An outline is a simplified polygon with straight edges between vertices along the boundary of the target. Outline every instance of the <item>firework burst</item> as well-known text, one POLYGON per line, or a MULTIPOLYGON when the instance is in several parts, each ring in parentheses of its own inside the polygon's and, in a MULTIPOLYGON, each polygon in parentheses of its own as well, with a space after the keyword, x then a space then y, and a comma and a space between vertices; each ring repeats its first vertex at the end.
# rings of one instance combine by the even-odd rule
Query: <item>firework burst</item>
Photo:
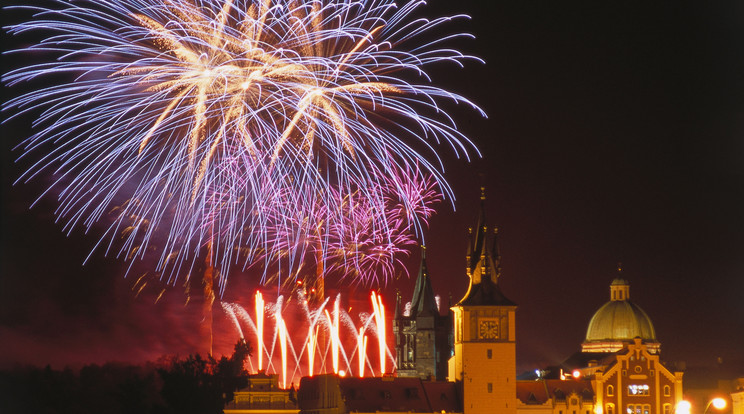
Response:
POLYGON ((428 214, 431 197, 411 196, 411 189, 430 177, 446 198, 451 198, 434 145, 448 144, 459 157, 475 150, 439 105, 444 99, 478 108, 461 96, 432 85, 423 68, 432 62, 476 59, 442 46, 448 39, 465 35, 428 36, 444 23, 459 16, 429 20, 412 18, 423 2, 415 1, 397 7, 393 1, 165 0, 90 1, 57 0, 54 7, 16 6, 34 13, 33 19, 5 28, 14 35, 33 32, 43 35, 43 41, 12 53, 39 52, 50 59, 19 68, 3 75, 7 86, 54 76, 55 86, 37 89, 8 101, 4 108, 17 114, 38 113, 37 132, 22 143, 24 153, 46 153, 20 178, 25 181, 41 173, 53 174, 57 181, 49 188, 58 195, 58 214, 69 228, 92 226, 115 209, 115 218, 101 239, 101 246, 133 261, 146 258, 158 239, 157 267, 169 282, 190 271, 204 256, 226 276, 232 266, 304 252, 305 238, 307 228, 318 227, 323 253, 346 249, 332 242, 368 234, 383 249, 398 249, 403 232, 418 234, 428 214), (348 232, 355 225, 369 230, 348 232), (298 231, 298 218, 305 220, 298 231))

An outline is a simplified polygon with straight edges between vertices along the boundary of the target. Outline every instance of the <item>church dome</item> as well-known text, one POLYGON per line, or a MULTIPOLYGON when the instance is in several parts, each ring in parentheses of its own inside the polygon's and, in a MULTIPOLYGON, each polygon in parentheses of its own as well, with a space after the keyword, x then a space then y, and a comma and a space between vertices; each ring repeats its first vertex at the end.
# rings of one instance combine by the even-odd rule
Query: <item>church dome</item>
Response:
POLYGON ((655 344, 652 348, 658 349, 658 344, 656 340, 654 327, 648 315, 637 305, 629 300, 629 285, 627 281, 617 278, 610 284, 610 296, 611 300, 598 309, 590 320, 587 330, 585 342, 582 346, 583 352, 614 352, 622 348, 623 343, 632 342, 634 338, 638 337, 646 343, 655 344))

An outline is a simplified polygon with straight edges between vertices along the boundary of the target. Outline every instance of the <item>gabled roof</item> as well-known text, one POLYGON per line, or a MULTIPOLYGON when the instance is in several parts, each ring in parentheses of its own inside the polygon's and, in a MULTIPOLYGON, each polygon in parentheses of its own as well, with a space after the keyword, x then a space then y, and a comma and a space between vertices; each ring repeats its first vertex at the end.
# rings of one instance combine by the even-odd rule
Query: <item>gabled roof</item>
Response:
POLYGON ((517 397, 523 404, 545 404, 550 398, 554 401, 562 401, 574 394, 578 397, 586 401, 593 401, 594 395, 592 384, 590 380, 567 380, 546 379, 542 380, 516 381, 517 397))
POLYGON ((593 401, 595 394, 590 380, 561 380, 549 379, 544 381, 548 392, 555 400, 568 397, 572 394, 575 394, 583 399, 587 401, 593 401))
POLYGON ((549 398, 550 398, 545 385, 545 381, 537 381, 532 380, 528 381, 517 381, 516 385, 517 397, 523 404, 543 404, 547 402, 549 398))
POLYGON ((422 381, 430 406, 432 412, 462 412, 462 399, 456 384, 452 382, 436 381, 422 381))

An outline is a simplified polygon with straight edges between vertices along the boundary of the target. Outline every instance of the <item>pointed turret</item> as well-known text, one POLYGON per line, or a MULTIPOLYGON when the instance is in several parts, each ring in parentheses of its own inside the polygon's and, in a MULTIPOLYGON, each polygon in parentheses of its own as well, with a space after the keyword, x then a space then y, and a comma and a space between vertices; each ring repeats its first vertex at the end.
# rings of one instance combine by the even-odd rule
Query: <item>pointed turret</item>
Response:
POLYGON ((480 213, 477 225, 475 229, 475 233, 472 240, 472 247, 469 247, 469 270, 471 274, 481 260, 482 261, 485 256, 485 250, 487 226, 485 215, 485 187, 481 187, 481 200, 480 213))
POLYGON ((411 304, 411 315, 415 316, 438 315, 439 313, 426 264, 426 248, 422 244, 421 262, 418 277, 414 288, 413 297, 411 304))
POLYGON ((506 298, 498 287, 498 279, 501 271, 500 264, 501 258, 497 239, 498 227, 493 227, 493 235, 491 239, 491 248, 488 250, 488 227, 485 214, 485 188, 481 186, 481 209, 477 227, 471 239, 471 243, 468 247, 469 259, 469 265, 467 272, 470 279, 470 285, 466 295, 460 300, 459 305, 516 305, 506 298))
POLYGON ((394 320, 400 319, 401 315, 400 306, 401 298, 400 291, 396 288, 395 297, 394 320))

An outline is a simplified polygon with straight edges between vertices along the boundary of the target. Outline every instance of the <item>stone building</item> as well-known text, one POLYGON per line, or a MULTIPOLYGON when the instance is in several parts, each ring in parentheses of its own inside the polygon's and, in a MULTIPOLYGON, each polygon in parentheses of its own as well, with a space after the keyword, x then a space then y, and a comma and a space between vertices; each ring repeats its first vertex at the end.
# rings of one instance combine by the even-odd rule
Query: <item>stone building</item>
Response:
POLYGON ((517 381, 517 395, 518 403, 517 414, 595 414, 595 396, 591 381, 582 379, 537 379, 539 380, 517 381))
POLYGON ((425 247, 422 247, 422 254, 419 272, 414 289, 409 314, 402 312, 401 307, 400 297, 396 298, 392 330, 394 335, 397 366, 397 376, 402 377, 417 377, 422 379, 444 381, 447 377, 447 361, 451 353, 451 346, 449 341, 452 321, 449 315, 441 315, 434 293, 426 264, 425 247))
POLYGON ((269 375, 261 372, 251 376, 246 387, 234 393, 234 397, 232 401, 227 403, 223 411, 226 414, 263 414, 267 413, 282 414, 295 414, 299 413, 295 390, 293 385, 288 389, 279 389, 278 378, 277 374, 269 375))

